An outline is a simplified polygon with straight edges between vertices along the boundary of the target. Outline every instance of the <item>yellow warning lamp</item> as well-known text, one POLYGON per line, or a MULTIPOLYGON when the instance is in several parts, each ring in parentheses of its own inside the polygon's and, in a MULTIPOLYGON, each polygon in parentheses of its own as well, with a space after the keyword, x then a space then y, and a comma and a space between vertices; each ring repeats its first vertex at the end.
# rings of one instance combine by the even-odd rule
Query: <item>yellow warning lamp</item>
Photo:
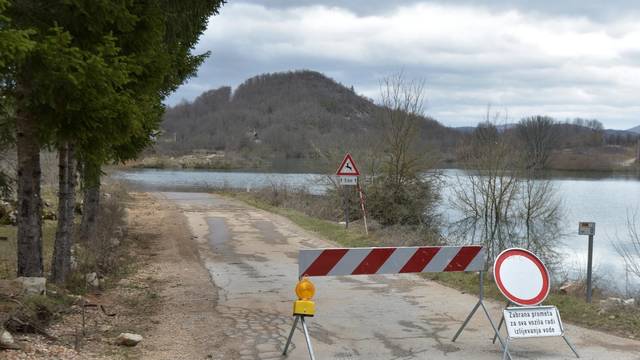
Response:
POLYGON ((293 315, 312 316, 315 314, 315 303, 311 300, 315 293, 315 286, 307 277, 303 277, 296 286, 295 291, 299 299, 294 302, 293 311, 293 315))

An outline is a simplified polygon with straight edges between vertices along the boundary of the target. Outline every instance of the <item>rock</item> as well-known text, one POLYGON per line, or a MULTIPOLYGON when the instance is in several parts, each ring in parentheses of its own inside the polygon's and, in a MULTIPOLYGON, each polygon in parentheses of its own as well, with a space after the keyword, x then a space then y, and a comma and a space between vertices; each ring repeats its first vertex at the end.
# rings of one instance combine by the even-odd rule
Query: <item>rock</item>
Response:
POLYGON ((13 349, 17 350, 21 347, 17 344, 16 344, 11 334, 7 331, 4 328, 0 327, 0 348, 5 349, 13 349))
POLYGON ((626 306, 634 306, 635 304, 635 299, 633 298, 628 298, 630 299, 623 300, 623 304, 626 306))
POLYGON ((85 277, 87 284, 97 288, 97 287, 101 286, 100 285, 99 279, 97 273, 93 272, 91 273, 87 273, 85 276, 85 277))
POLYGON ((10 225, 16 226, 17 224, 17 212, 18 211, 14 210, 9 214, 9 221, 10 225))
POLYGON ((116 237, 114 237, 110 239, 110 244, 115 247, 119 246, 120 244, 120 240, 116 237))
POLYGON ((131 280, 124 278, 118 281, 118 285, 121 286, 128 287, 132 285, 132 284, 131 280))
POLYGON ((71 255, 70 258, 70 266, 71 270, 77 270, 78 266, 78 263, 76 257, 73 255, 71 255))
POLYGON ((122 226, 117 226, 115 230, 114 231, 114 236, 118 238, 122 238, 124 235, 124 230, 122 226))
POLYGON ((116 345, 132 346, 130 347, 135 346, 144 339, 141 335, 130 333, 121 333, 116 339, 116 345))
POLYGON ((572 281, 569 281, 561 286, 559 289, 560 293, 573 295, 581 293, 583 289, 582 285, 580 283, 572 281))
POLYGON ((18 277, 16 280, 22 284, 23 288, 23 293, 29 295, 46 295, 46 278, 42 277, 18 277))

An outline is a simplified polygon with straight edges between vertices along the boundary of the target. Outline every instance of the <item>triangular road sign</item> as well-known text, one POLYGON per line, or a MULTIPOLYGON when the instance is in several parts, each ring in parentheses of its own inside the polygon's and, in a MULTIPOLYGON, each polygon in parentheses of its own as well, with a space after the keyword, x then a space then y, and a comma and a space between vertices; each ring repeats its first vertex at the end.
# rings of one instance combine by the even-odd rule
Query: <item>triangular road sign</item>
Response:
POLYGON ((336 175, 341 176, 359 176, 360 174, 359 170, 357 168, 353 159, 349 153, 347 153, 342 162, 336 174, 336 175))

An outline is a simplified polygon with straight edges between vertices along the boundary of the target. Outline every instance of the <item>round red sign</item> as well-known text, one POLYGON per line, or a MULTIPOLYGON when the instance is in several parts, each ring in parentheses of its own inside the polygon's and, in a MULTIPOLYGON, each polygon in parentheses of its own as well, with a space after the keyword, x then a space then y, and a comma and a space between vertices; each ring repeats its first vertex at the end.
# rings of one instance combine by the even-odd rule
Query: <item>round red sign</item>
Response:
POLYGON ((539 258, 528 250, 517 248, 512 248, 501 252, 496 259, 493 268, 494 278, 497 285, 502 294, 509 300, 517 305, 526 306, 532 306, 537 305, 544 301, 548 295, 550 288, 550 279, 549 274, 545 266, 539 258))

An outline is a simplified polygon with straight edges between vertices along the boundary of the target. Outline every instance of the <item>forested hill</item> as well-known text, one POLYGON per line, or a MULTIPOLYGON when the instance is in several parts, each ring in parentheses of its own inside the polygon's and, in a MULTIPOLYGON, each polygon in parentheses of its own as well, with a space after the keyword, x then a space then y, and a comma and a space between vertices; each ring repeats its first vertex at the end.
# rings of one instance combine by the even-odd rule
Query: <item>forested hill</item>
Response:
MULTIPOLYGON (((316 149, 324 149, 329 147, 364 146, 379 127, 375 112, 379 109, 371 100, 355 93, 353 89, 344 86, 318 72, 310 71, 297 71, 259 75, 247 80, 234 91, 228 86, 205 92, 192 102, 183 103, 167 109, 162 126, 164 133, 157 150, 179 154, 199 149, 232 151, 258 155, 293 158, 304 158, 316 156, 316 149)), ((420 131, 422 141, 443 150, 453 149, 459 133, 442 125, 433 119, 424 118, 420 131)))

